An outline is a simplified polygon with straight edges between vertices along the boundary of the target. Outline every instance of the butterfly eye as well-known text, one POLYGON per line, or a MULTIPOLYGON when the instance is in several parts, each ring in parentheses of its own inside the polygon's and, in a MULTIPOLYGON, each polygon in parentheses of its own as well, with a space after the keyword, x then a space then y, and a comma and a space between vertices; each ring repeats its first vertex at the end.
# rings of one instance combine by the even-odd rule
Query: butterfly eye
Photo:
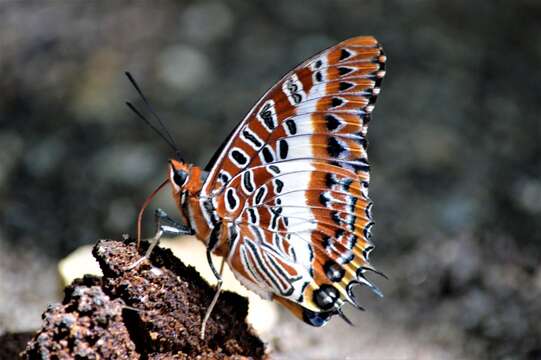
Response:
POLYGON ((173 180, 177 186, 183 186, 186 181, 187 177, 187 173, 185 171, 178 169, 180 170, 174 170, 173 176, 173 180))

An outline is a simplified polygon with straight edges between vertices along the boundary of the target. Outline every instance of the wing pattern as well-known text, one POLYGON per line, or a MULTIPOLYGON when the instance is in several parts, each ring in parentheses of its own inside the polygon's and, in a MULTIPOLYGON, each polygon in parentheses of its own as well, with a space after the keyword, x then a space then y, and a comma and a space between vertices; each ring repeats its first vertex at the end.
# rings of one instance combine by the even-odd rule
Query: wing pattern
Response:
POLYGON ((201 193, 202 198, 210 199, 217 214, 227 226, 229 246, 228 263, 236 275, 247 287, 265 297, 275 299, 310 324, 320 326, 333 314, 340 314, 344 301, 357 305, 351 289, 354 284, 364 284, 379 294, 379 290, 364 278, 365 270, 373 270, 367 258, 373 247, 369 233, 373 225, 371 213, 372 203, 368 197, 369 171, 366 134, 369 121, 385 70, 386 57, 377 41, 371 37, 357 37, 345 41, 314 56, 287 74, 264 95, 234 132, 211 170, 201 193))

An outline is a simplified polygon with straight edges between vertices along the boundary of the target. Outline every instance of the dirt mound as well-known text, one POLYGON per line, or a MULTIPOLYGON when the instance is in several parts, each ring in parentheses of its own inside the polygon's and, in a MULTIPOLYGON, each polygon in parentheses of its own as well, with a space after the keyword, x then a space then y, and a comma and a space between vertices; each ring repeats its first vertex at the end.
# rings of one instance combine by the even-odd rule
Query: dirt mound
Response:
POLYGON ((97 243, 93 252, 104 274, 102 278, 90 276, 75 281, 65 289, 65 296, 62 304, 50 305, 43 315, 44 323, 28 345, 24 354, 27 358, 58 357, 97 358, 137 358, 160 359, 166 358, 189 359, 199 356, 203 359, 242 359, 247 358, 260 359, 265 357, 265 346, 245 321, 248 304, 246 299, 234 293, 223 292, 207 324, 206 335, 202 341, 199 337, 201 321, 214 294, 214 289, 191 267, 187 267, 168 250, 156 248, 149 260, 132 270, 125 270, 141 256, 131 241, 102 240, 97 243))

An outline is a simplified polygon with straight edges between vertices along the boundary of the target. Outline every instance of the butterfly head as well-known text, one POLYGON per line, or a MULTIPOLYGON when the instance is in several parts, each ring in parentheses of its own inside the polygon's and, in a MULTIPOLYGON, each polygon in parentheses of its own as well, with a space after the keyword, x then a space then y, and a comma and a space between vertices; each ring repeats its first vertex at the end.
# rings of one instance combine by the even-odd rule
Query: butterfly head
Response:
POLYGON ((199 167, 177 160, 170 160, 169 178, 173 191, 174 195, 179 195, 186 192, 189 194, 195 194, 200 190, 201 186, 201 178, 200 180, 201 170, 199 167))

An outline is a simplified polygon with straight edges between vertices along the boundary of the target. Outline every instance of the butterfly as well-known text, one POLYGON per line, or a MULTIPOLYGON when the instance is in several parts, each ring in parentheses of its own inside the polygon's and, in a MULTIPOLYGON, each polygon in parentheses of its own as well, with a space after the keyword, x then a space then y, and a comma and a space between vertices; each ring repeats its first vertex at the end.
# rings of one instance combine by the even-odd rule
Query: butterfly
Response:
MULTIPOLYGON (((183 223, 175 225, 164 213, 160 218, 178 232, 193 234, 206 245, 209 262, 221 286, 221 272, 225 261, 242 285, 264 298, 278 302, 303 321, 314 326, 322 326, 335 314, 349 322, 341 308, 347 303, 361 308, 352 290, 356 284, 366 285, 377 294, 382 294, 365 276, 368 270, 381 275, 369 262, 369 255, 374 246, 371 240, 372 218, 372 203, 368 195, 369 181, 369 165, 367 157, 367 128, 385 73, 386 58, 380 45, 373 37, 365 36, 348 39, 313 56, 290 71, 261 98, 225 141, 204 169, 179 159, 170 160, 168 177, 155 192, 169 184, 183 223), (223 260, 220 272, 212 264, 211 253, 221 256, 223 260)), ((217 299, 218 290, 203 322, 202 336, 204 336, 204 325, 217 299)), ((155 241, 168 230, 163 226, 155 241)))

